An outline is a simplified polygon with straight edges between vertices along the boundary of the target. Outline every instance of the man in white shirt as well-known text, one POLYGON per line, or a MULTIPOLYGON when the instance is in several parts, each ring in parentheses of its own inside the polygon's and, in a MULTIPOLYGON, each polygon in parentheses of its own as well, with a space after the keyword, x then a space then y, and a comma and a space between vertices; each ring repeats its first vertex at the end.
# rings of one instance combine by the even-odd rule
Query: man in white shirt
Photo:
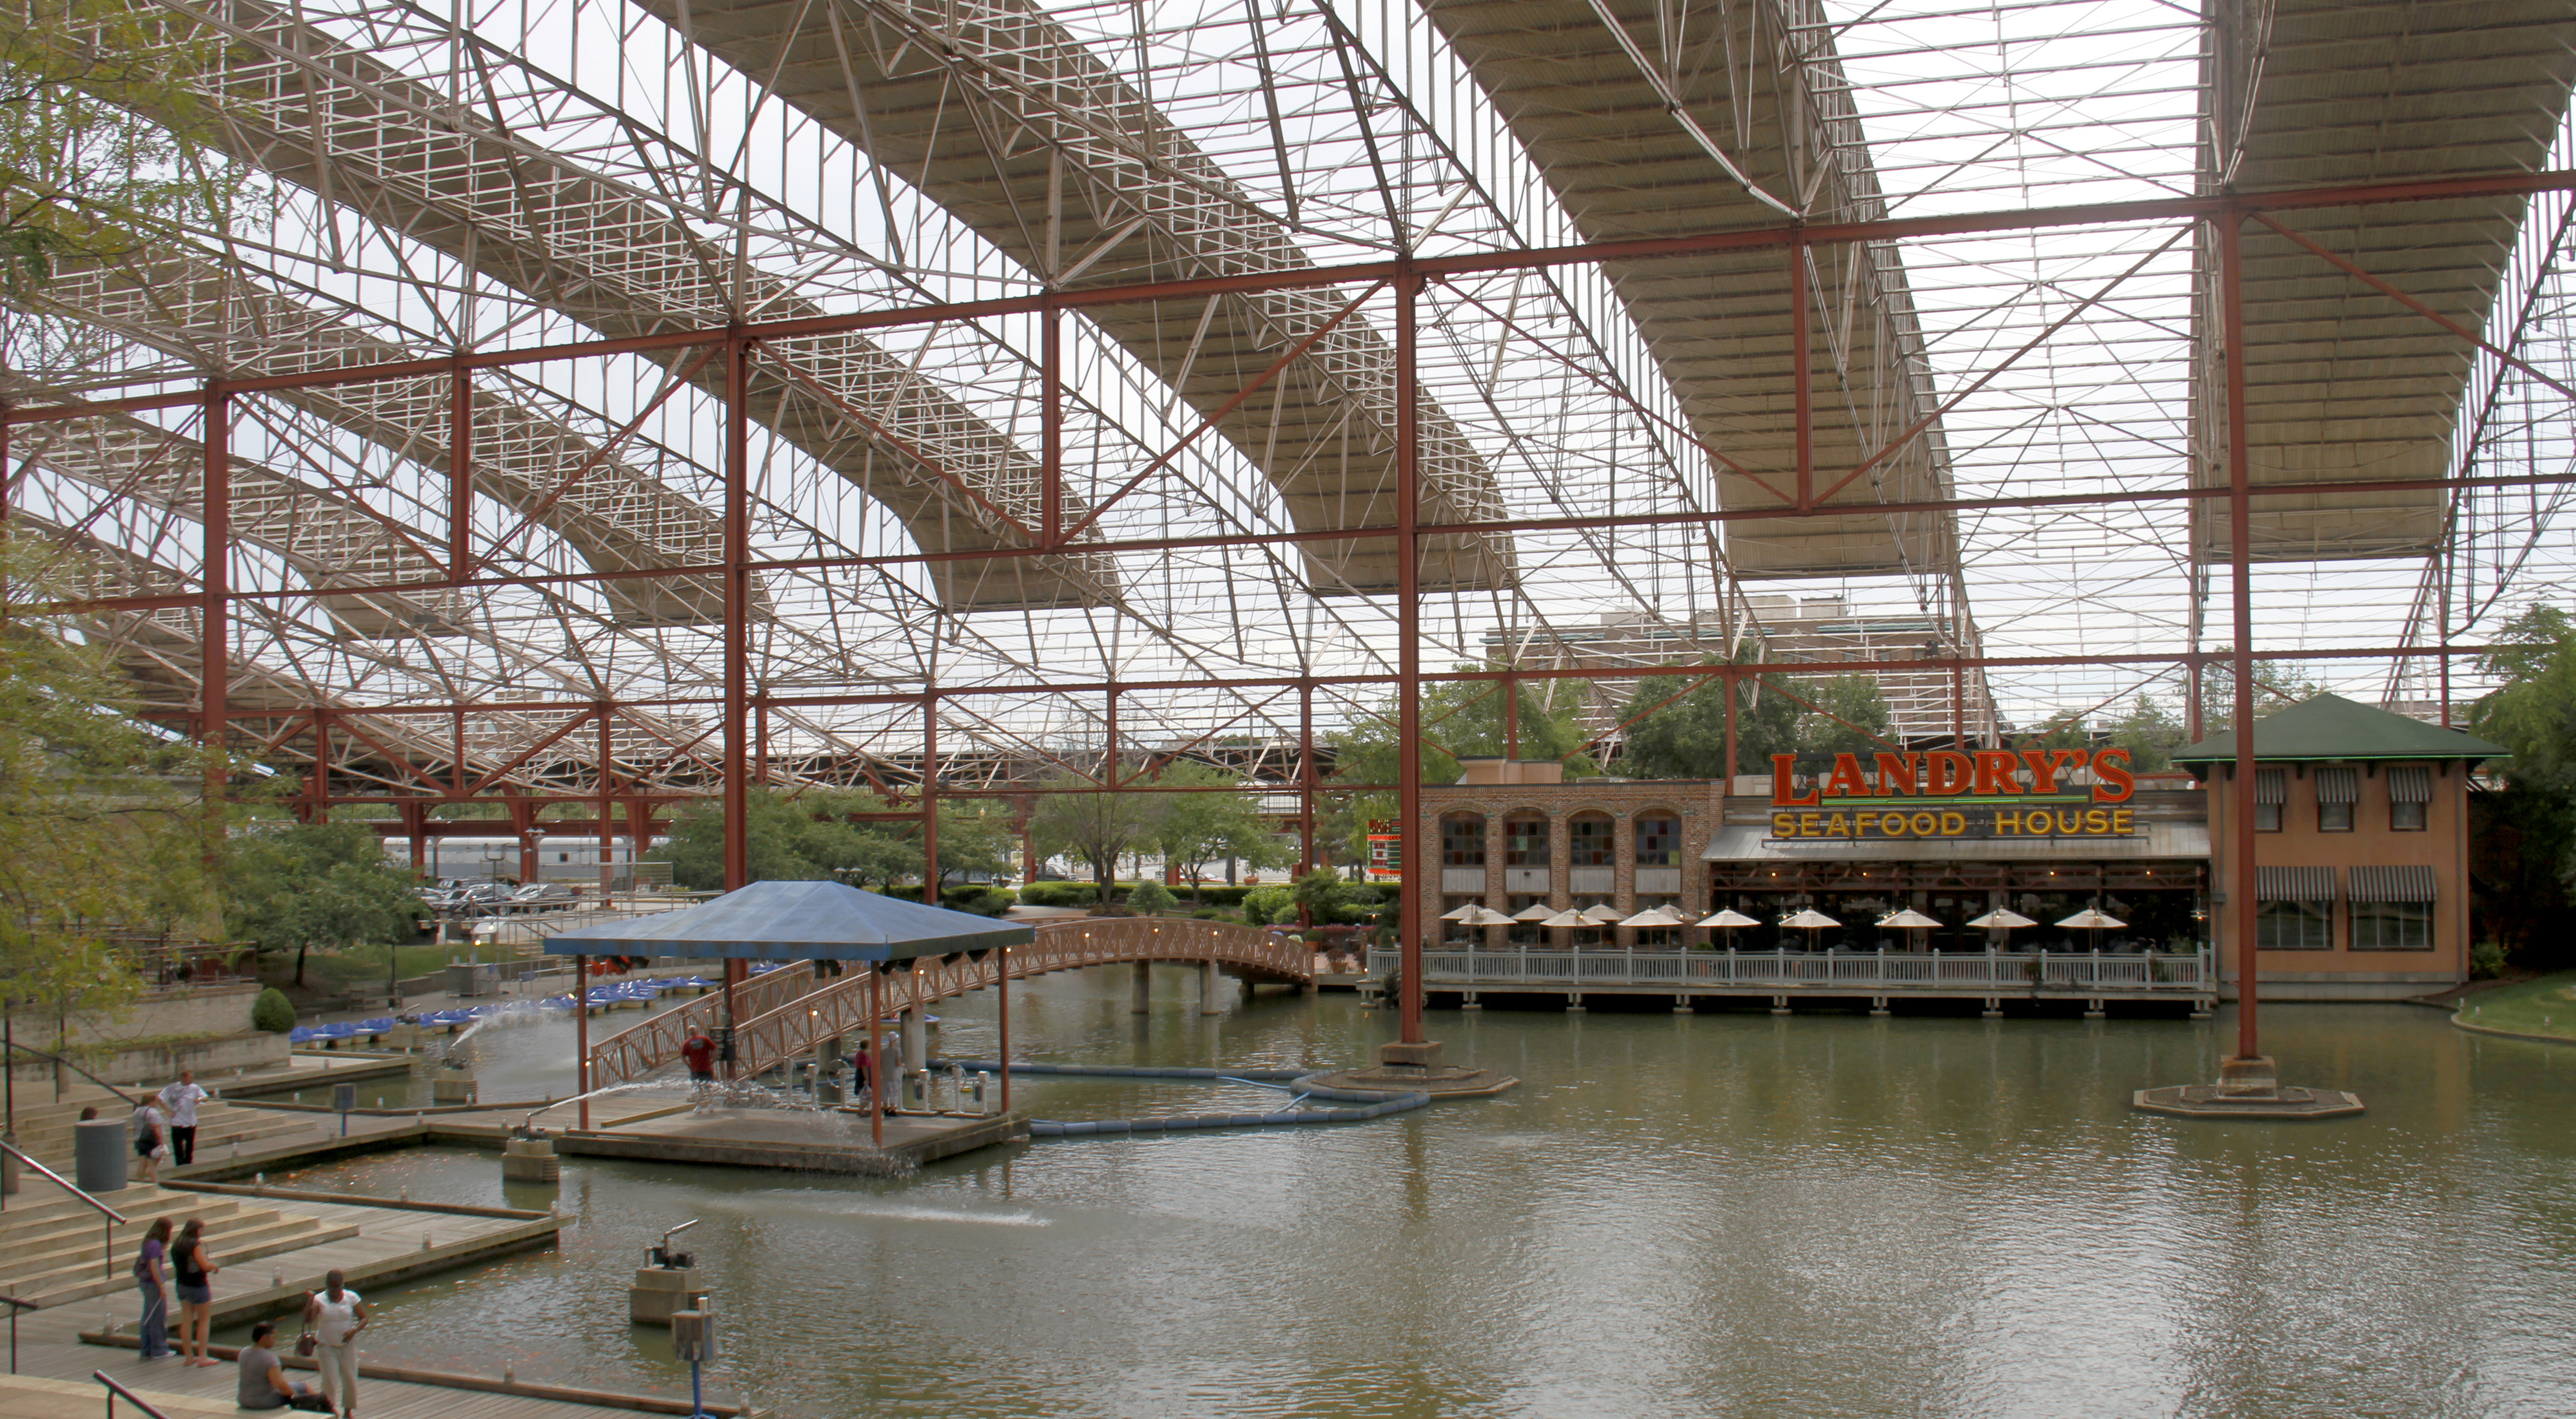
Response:
POLYGON ((185 1166, 191 1163, 198 1124, 197 1108, 200 1100, 208 1097, 208 1090, 194 1083, 192 1070, 182 1069, 177 1082, 164 1086, 159 1097, 169 1124, 169 1139, 175 1165, 185 1166))
POLYGON ((321 1293, 309 1293, 303 1318, 318 1340, 316 1355, 323 1395, 336 1405, 340 1419, 353 1419, 359 1372, 359 1351, 355 1338, 368 1324, 367 1312, 358 1293, 345 1287, 343 1271, 335 1268, 326 1273, 326 1289, 321 1293))

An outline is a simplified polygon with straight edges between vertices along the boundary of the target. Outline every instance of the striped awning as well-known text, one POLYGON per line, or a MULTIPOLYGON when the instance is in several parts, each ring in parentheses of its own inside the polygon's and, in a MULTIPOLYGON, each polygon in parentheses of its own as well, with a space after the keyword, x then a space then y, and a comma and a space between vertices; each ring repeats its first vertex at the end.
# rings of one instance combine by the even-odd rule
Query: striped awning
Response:
POLYGON ((2285 783, 2286 773, 2283 769, 2257 769, 2255 775, 2255 802, 2265 805, 2278 805, 2285 803, 2286 791, 2285 783))
POLYGON ((2257 866, 2257 895, 2259 900, 2317 903, 2331 903, 2335 898, 2335 870, 2329 867, 2257 866))
POLYGON ((2358 771, 2349 767, 2327 767, 2316 770, 2316 794, 2320 804, 2353 804, 2358 802, 2358 771))
POLYGON ((2393 803, 2430 803, 2432 772, 2428 766, 2395 766, 2387 769, 2389 797, 2393 803))
POLYGON ((2356 902, 2391 903, 2429 903, 2437 900, 2437 885, 2434 869, 2428 865, 2402 865, 2398 866, 2357 866, 2348 869, 2350 899, 2356 902))

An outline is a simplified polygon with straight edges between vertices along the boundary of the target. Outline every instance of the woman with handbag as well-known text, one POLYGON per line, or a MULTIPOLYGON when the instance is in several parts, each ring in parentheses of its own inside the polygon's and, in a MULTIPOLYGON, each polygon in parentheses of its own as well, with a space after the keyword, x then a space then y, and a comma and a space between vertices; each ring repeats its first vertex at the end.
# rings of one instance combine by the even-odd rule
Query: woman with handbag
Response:
POLYGON ((129 1119, 134 1149, 138 1160, 136 1180, 150 1186, 157 1182, 157 1168, 160 1160, 168 1155, 167 1135, 165 1121, 149 1095, 138 1103, 129 1119))
POLYGON ((344 1272, 335 1268, 326 1273, 326 1290, 308 1294, 303 1316, 309 1332, 299 1343, 299 1353, 313 1353, 320 1375, 323 1395, 335 1404, 341 1419, 353 1419, 359 1372, 359 1350, 355 1339, 368 1323, 368 1316, 360 1294, 345 1287, 344 1272), (308 1342, 316 1347, 307 1352, 308 1342))
POLYGON ((141 1358, 148 1360, 164 1358, 171 1354, 167 1336, 167 1300, 163 1289, 165 1260, 172 1229, 168 1217, 160 1217, 151 1222, 132 1271, 143 1294, 143 1310, 140 1325, 141 1358))

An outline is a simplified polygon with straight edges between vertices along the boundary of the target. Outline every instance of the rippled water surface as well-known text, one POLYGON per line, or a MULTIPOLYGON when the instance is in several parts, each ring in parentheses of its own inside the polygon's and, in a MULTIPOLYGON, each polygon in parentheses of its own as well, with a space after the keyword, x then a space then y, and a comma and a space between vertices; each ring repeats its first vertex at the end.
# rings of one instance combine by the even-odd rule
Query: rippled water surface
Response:
MULTIPOLYGON (((2131 1113, 2131 1089, 2205 1077, 2234 1024, 1766 1014, 1434 1013, 1452 1052, 1520 1076, 1520 1090, 1354 1126, 1023 1145, 945 1162, 898 1183, 569 1159, 559 1199, 579 1220, 560 1249, 385 1293, 375 1355, 626 1388, 686 1384, 663 1333, 626 1325, 624 1289, 645 1245, 680 1220, 714 1290, 728 1352, 711 1384, 792 1416, 947 1415, 2576 1415, 2576 1051, 2467 1036, 2418 1007, 2309 1007, 2267 1011, 2267 1044, 2292 1080, 2355 1089, 2371 1106, 2361 1119, 2290 1125, 2192 1123, 2131 1113)), ((1015 1035, 1036 1059, 1261 1066, 1356 1062, 1392 1023, 1349 997, 1266 996, 1202 1020, 1191 975, 1161 973, 1156 1015, 1130 1017, 1124 968, 1051 978, 1013 992, 1015 1035)), ((556 1191, 501 1185, 493 1154, 440 1150, 362 1159, 303 1175, 325 1186, 544 1207, 556 1191)), ((1068 1119, 1252 1104, 1259 1090, 1090 1080, 1018 1085, 1021 1106, 1068 1119)), ((570 1023, 486 1033, 495 1073, 537 1093, 569 1082, 570 1023)), ((947 1005, 946 1052, 991 1048, 990 997, 947 1005)))

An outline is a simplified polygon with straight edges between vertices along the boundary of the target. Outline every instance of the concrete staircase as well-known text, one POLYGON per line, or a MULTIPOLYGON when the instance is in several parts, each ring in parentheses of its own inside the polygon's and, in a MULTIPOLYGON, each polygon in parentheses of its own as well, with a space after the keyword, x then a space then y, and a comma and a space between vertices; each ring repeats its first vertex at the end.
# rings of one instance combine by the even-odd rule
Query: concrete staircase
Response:
POLYGON ((314 1217, 263 1206, 260 1201, 135 1185, 104 1195, 101 1200, 130 1219, 111 1230, 101 1214, 42 1178, 22 1175, 21 1190, 0 1214, 0 1290, 48 1307, 133 1287, 131 1267, 145 1233, 154 1219, 167 1216, 175 1229, 191 1217, 204 1219, 207 1254, 225 1268, 356 1235, 356 1225, 330 1225, 314 1217))
MULTIPOLYGON (((133 1106, 96 1088, 86 1088, 60 1102, 28 1103, 23 1088, 15 1113, 17 1147, 68 1177, 73 1170, 73 1127, 83 1106, 96 1106, 101 1117, 123 1121, 133 1106)), ((223 1159, 237 1141, 245 1152, 257 1150, 265 1141, 312 1132, 316 1127, 314 1115, 242 1108, 207 1099, 199 1104, 196 1155, 200 1162, 223 1159)))

